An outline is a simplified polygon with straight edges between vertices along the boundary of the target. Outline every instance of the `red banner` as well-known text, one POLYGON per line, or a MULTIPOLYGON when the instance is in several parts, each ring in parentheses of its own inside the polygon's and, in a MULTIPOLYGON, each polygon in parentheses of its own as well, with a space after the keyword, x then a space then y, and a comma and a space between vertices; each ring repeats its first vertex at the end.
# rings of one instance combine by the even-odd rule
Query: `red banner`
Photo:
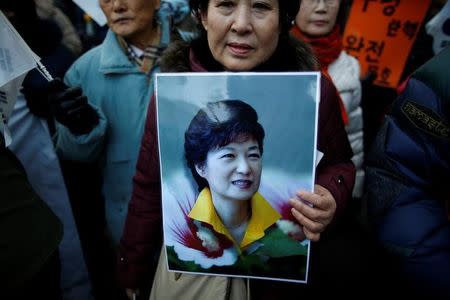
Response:
POLYGON ((363 76, 367 74, 371 71, 377 75, 374 84, 386 87, 396 88, 398 85, 412 46, 420 29, 431 0, 354 0, 344 34, 344 46, 347 52, 357 58, 361 65, 361 73, 363 76))

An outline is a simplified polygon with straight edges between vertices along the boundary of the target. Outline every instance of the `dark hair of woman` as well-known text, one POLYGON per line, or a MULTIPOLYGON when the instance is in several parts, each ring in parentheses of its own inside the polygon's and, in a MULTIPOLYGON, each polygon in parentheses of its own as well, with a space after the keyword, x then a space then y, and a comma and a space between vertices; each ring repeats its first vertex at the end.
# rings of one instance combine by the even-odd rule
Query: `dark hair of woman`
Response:
POLYGON ((209 151, 226 145, 232 142, 243 142, 252 137, 257 141, 261 156, 263 152, 263 141, 265 134, 264 129, 258 121, 258 117, 256 111, 248 104, 240 100, 222 100, 215 102, 209 102, 205 108, 200 109, 191 121, 189 126, 185 133, 185 140, 184 147, 187 164, 197 184, 200 192, 205 187, 209 187, 208 182, 197 173, 195 166, 204 164, 209 151))
POLYGON ((351 8, 352 1, 350 0, 339 0, 340 4, 338 13, 336 19, 336 24, 339 26, 341 34, 343 34, 347 20, 350 8, 351 8))
MULTIPOLYGON (((289 37, 289 30, 294 19, 299 9, 299 0, 279 0, 280 21, 281 29, 278 46, 274 54, 269 60, 262 64, 252 71, 270 72, 271 71, 310 71, 318 69, 318 62, 311 60, 312 56, 308 46, 305 44, 298 46, 299 41, 295 41, 289 37), (308 55, 305 55, 304 50, 308 51, 308 55)), ((209 0, 190 0, 190 4, 191 10, 198 20, 198 30, 199 34, 198 38, 191 43, 192 48, 197 55, 198 60, 211 72, 215 72, 224 71, 223 66, 214 59, 208 46, 207 38, 205 29, 201 25, 200 12, 207 12, 209 0)))

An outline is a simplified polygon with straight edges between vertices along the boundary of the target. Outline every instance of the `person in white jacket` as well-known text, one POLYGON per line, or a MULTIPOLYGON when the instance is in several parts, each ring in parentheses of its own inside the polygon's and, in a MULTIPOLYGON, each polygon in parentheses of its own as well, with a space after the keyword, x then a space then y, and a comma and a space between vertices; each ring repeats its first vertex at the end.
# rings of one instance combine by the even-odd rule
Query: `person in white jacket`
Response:
POLYGON ((342 102, 341 112, 346 126, 346 131, 354 154, 352 160, 355 165, 357 173, 353 193, 353 198, 361 198, 363 194, 364 176, 363 114, 360 104, 361 98, 360 66, 357 59, 347 54, 343 48, 342 37, 343 26, 345 19, 345 11, 346 5, 345 0, 326 0, 322 1, 310 0, 303 0, 291 31, 291 36, 297 39, 307 42, 312 48, 320 64, 323 73, 330 76, 340 95, 342 102))

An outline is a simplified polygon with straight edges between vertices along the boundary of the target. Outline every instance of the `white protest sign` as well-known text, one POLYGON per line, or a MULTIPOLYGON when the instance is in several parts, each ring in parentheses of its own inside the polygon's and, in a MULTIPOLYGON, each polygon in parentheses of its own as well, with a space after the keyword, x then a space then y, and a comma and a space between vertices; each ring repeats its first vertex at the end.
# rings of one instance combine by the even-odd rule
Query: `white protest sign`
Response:
POLYGON ((98 0, 74 0, 72 1, 76 4, 85 12, 100 26, 104 26, 107 22, 106 18, 103 12, 100 7, 99 2, 98 0))
POLYGON ((17 77, 27 72, 35 67, 39 57, 33 53, 13 27, 5 16, 0 11, 0 87, 17 77))
POLYGON ((32 51, 0 10, 0 132, 4 137, 6 147, 11 143, 11 138, 6 124, 11 113, 23 81, 28 71, 36 67, 39 62, 39 57, 35 54, 32 51))

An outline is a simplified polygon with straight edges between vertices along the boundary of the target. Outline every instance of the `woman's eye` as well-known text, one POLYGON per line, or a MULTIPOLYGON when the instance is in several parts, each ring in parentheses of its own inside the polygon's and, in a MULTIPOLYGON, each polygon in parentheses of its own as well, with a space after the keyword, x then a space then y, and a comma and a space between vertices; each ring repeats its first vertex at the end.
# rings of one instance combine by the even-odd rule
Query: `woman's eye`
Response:
POLYGON ((253 4, 253 6, 255 9, 264 10, 271 10, 272 8, 268 3, 262 2, 257 2, 253 4))
POLYGON ((229 153, 222 155, 221 158, 234 158, 234 155, 230 153, 229 153))
POLYGON ((231 1, 222 1, 218 3, 218 7, 230 8, 233 7, 234 3, 231 1))
POLYGON ((258 153, 252 153, 248 155, 250 156, 249 157, 254 159, 258 159, 262 156, 258 153))

